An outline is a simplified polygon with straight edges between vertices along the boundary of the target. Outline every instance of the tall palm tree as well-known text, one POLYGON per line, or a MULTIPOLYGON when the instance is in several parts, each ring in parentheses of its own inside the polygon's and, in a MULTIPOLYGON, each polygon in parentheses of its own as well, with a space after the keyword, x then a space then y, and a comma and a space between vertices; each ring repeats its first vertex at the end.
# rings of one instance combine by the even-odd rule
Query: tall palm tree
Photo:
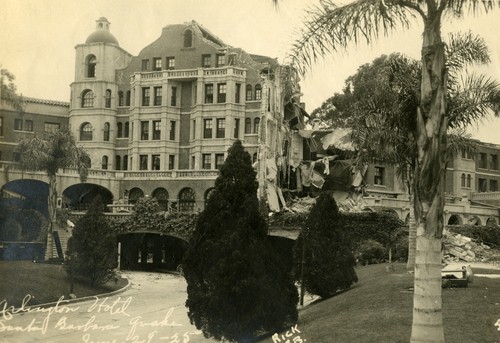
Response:
POLYGON ((421 76, 419 102, 415 119, 414 135, 417 146, 417 156, 415 168, 415 207, 417 226, 415 276, 413 317, 411 342, 429 341, 444 342, 444 333, 442 321, 441 274, 441 250, 443 227, 444 191, 448 119, 447 112, 447 73, 445 47, 441 34, 441 26, 443 19, 462 15, 465 11, 488 10, 497 5, 492 1, 481 2, 462 0, 357 0, 349 4, 339 7, 329 0, 322 0, 320 6, 310 11, 305 23, 305 28, 296 42, 291 55, 293 63, 303 71, 316 61, 318 57, 347 47, 354 42, 364 41, 370 44, 381 35, 388 35, 397 29, 406 28, 412 24, 414 18, 421 18, 423 25, 421 60, 421 76))
POLYGON ((65 129, 57 131, 44 138, 35 135, 34 137, 21 140, 17 148, 21 156, 21 165, 23 169, 37 171, 42 171, 46 173, 49 179, 48 211, 49 215, 49 225, 47 239, 47 244, 45 258, 48 259, 53 257, 53 231, 56 226, 57 186, 57 174, 60 168, 77 168, 81 182, 85 182, 88 175, 88 169, 90 166, 90 160, 89 156, 82 148, 77 146, 75 140, 70 131, 65 129))
MULTIPOLYGON (((418 82, 420 78, 418 61, 412 61, 397 54, 393 54, 385 59, 385 63, 378 62, 373 73, 375 79, 363 89, 362 96, 355 97, 350 92, 347 98, 358 100, 346 109, 354 108, 354 115, 350 117, 353 124, 353 139, 359 148, 358 163, 367 163, 377 160, 396 165, 399 176, 407 181, 410 199, 410 231, 408 269, 414 269, 416 228, 414 217, 414 193, 413 186, 416 151, 416 144, 412 134, 412 121, 418 108, 418 82)), ((496 112, 500 103, 500 84, 482 75, 471 74, 464 79, 459 77, 470 65, 483 64, 490 62, 487 48, 483 39, 469 32, 452 34, 446 47, 449 68, 448 97, 448 156, 448 162, 459 152, 475 153, 475 144, 465 132, 464 128, 476 121, 496 112)))
POLYGON ((19 112, 23 112, 24 108, 24 104, 23 97, 17 93, 17 88, 14 82, 15 77, 9 70, 2 68, 0 70, 0 99, 4 101, 8 104, 12 106, 13 108, 19 112))

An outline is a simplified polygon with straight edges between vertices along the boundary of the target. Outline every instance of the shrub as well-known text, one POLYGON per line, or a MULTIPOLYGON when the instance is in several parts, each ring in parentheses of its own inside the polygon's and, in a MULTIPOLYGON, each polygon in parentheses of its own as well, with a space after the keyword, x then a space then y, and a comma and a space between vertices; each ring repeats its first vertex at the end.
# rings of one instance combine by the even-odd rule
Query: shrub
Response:
POLYGON ((66 270, 70 277, 74 275, 87 279, 93 285, 100 285, 112 278, 114 274, 113 270, 117 264, 117 242, 115 233, 111 230, 105 217, 103 211, 104 207, 99 196, 91 204, 89 209, 85 215, 76 223, 73 233, 68 242, 67 258, 65 266, 66 270))
POLYGON ((204 211, 199 214, 182 269, 187 282, 188 297, 186 303, 190 320, 207 337, 212 337, 216 339, 243 342, 253 341, 258 333, 280 330, 296 321, 298 296, 296 287, 267 241, 267 226, 259 211, 259 204, 256 196, 257 190, 256 174, 252 167, 250 155, 244 151, 241 142, 237 140, 229 150, 228 156, 215 183, 215 191, 208 200, 204 211))
MULTIPOLYGON (((300 262, 302 258, 302 244, 306 243, 304 256, 305 268, 302 281, 307 291, 325 298, 330 297, 340 290, 347 289, 354 283, 358 281, 354 268, 356 264, 352 251, 352 242, 350 233, 345 230, 335 201, 332 196, 322 193, 308 216, 307 225, 302 231, 296 244, 296 261, 300 262)), ((301 266, 296 266, 296 277, 301 276, 301 266)))
POLYGON ((379 263, 385 261, 388 255, 388 251, 383 245, 376 241, 371 239, 363 241, 358 245, 356 252, 356 257, 358 262, 363 265, 379 263))

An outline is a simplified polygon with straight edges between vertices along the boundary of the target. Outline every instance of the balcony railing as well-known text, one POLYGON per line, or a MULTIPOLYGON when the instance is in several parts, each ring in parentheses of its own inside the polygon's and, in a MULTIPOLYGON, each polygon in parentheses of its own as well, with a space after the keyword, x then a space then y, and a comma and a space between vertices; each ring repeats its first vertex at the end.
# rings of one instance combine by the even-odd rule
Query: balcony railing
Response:
MULTIPOLYGON (((149 171, 145 170, 141 171, 122 171, 98 169, 89 169, 89 178, 102 178, 147 179, 168 179, 191 178, 205 178, 212 179, 217 177, 220 171, 216 170, 187 170, 149 171)), ((18 163, 14 162, 0 161, 0 171, 8 170, 8 171, 28 174, 32 173, 41 174, 46 174, 42 171, 37 171, 23 170, 18 163)), ((75 168, 65 168, 58 171, 58 176, 71 176, 78 177, 78 170, 75 168)))
POLYGON ((169 70, 149 72, 138 72, 131 76, 131 81, 137 80, 150 80, 173 79, 202 78, 200 77, 208 76, 213 77, 229 75, 235 75, 244 77, 245 73, 245 70, 241 68, 230 66, 218 68, 205 68, 178 70, 169 70))
POLYGON ((500 192, 498 191, 496 192, 490 192, 472 193, 471 196, 471 200, 475 201, 494 200, 500 200, 500 192))

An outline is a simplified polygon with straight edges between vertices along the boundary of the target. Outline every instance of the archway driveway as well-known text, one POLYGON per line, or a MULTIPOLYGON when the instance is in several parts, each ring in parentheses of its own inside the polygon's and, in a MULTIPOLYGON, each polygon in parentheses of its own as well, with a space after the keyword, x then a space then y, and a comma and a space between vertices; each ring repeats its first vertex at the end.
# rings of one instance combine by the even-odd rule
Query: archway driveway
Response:
POLYGON ((3 304, 0 308, 0 342, 51 342, 87 342, 141 343, 154 342, 178 343, 191 342, 215 342, 215 340, 207 339, 189 322, 185 305, 186 297, 186 283, 183 277, 175 275, 149 272, 132 272, 126 271, 121 274, 131 280, 131 285, 125 292, 110 296, 104 296, 88 301, 69 304, 64 303, 31 313, 15 314, 8 320, 2 312, 3 304), (47 328, 43 332, 45 322, 47 328))

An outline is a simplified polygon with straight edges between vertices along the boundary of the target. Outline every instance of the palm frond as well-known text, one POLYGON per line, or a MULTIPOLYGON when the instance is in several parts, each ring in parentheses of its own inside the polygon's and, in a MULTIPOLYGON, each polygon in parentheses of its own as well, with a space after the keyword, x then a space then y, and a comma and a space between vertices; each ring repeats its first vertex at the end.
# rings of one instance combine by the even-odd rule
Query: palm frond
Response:
POLYGON ((448 102, 448 115, 450 127, 464 127, 493 114, 498 116, 500 109, 500 83, 493 79, 484 75, 478 75, 473 73, 461 78, 461 82, 457 84, 457 88, 452 90, 448 102))
POLYGON ((447 135, 447 140, 448 142, 446 152, 446 156, 448 161, 450 161, 456 156, 462 153, 466 153, 473 156, 477 153, 477 141, 473 140, 470 134, 466 133, 465 129, 461 128, 454 129, 449 129, 447 135))
POLYGON ((384 1, 380 0, 358 0, 346 5, 339 7, 329 0, 323 0, 321 5, 308 10, 304 24, 305 28, 299 33, 300 37, 294 44, 290 56, 292 62, 303 76, 308 68, 321 57, 347 47, 351 43, 357 44, 361 42, 370 43, 383 35, 387 36, 397 28, 407 29, 418 8, 416 2, 391 0, 384 1), (412 4, 416 7, 408 7, 402 4, 412 4))

